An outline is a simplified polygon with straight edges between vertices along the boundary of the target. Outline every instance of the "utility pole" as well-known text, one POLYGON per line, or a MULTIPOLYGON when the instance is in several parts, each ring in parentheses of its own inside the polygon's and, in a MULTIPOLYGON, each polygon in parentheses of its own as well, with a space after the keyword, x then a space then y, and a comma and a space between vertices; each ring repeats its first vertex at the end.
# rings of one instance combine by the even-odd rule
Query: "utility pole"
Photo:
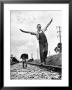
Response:
POLYGON ((31 53, 31 59, 33 59, 33 53, 31 53))
POLYGON ((37 60, 38 58, 38 47, 37 49, 37 60))
POLYGON ((60 34, 58 35, 60 40, 60 44, 58 44, 58 47, 60 47, 60 54, 62 50, 62 48, 61 37, 61 27, 60 26, 56 26, 56 28, 59 28, 59 31, 56 32, 60 34))
POLYGON ((59 28, 59 31, 56 32, 59 33, 60 42, 61 44, 61 27, 60 26, 56 26, 56 28, 59 28))
POLYGON ((49 52, 49 57, 50 55, 50 50, 49 52))

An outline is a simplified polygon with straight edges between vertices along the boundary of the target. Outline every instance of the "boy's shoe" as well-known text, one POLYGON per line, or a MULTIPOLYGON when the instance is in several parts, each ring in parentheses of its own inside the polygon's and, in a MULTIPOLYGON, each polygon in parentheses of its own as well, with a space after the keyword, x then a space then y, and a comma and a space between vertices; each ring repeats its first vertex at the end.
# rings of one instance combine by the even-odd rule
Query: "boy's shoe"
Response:
POLYGON ((44 65, 44 62, 42 62, 41 65, 44 65))

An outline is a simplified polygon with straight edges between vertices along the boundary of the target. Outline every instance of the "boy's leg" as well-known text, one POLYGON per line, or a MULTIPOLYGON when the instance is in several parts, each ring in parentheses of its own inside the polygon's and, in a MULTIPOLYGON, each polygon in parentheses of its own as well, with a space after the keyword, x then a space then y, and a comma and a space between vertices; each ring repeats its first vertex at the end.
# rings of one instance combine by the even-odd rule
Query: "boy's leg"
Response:
POLYGON ((49 45, 46 44, 42 45, 41 43, 40 45, 40 59, 42 64, 46 64, 46 61, 45 60, 47 56, 47 51, 48 53, 47 49, 48 47, 47 46, 49 45))
POLYGON ((27 67, 27 63, 25 59, 25 67, 27 67))
POLYGON ((26 66, 27 68, 27 64, 26 62, 26 66))
POLYGON ((45 64, 46 64, 47 52, 49 51, 45 51, 43 54, 44 65, 45 64))
POLYGON ((24 67, 24 61, 23 63, 23 69, 24 67))
POLYGON ((42 64, 43 62, 43 52, 41 48, 40 50, 40 58, 42 64))
POLYGON ((44 57, 43 61, 44 59, 44 64, 46 64, 46 60, 48 52, 48 43, 45 43, 43 56, 44 57))

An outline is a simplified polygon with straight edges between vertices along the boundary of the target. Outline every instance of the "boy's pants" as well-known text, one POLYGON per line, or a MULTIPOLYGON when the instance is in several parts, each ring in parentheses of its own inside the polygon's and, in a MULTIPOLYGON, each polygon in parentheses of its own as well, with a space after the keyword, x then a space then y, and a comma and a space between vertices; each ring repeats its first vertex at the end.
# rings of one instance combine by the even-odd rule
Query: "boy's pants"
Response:
POLYGON ((43 44, 40 44, 40 55, 41 63, 45 62, 43 63, 46 64, 46 60, 45 59, 47 58, 48 48, 48 44, 46 42, 43 46, 43 44))
POLYGON ((22 62, 23 66, 23 68, 27 67, 27 65, 26 60, 22 62))

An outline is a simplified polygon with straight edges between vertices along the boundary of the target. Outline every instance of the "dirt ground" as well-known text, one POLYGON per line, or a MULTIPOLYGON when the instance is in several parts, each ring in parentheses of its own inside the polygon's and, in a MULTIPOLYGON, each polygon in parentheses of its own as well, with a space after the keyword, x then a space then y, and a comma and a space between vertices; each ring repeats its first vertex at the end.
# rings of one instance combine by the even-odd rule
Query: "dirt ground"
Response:
POLYGON ((46 80, 44 79, 53 80, 51 79, 56 80, 61 80, 60 76, 58 72, 50 71, 45 70, 47 69, 36 67, 38 66, 29 65, 28 63, 27 68, 23 69, 22 64, 23 63, 17 63, 19 64, 11 65, 10 68, 10 77, 11 81, 12 79, 16 80, 14 79, 18 80, 16 79, 20 80, 18 79, 22 80, 26 79, 24 80, 41 80, 43 79, 46 80))

